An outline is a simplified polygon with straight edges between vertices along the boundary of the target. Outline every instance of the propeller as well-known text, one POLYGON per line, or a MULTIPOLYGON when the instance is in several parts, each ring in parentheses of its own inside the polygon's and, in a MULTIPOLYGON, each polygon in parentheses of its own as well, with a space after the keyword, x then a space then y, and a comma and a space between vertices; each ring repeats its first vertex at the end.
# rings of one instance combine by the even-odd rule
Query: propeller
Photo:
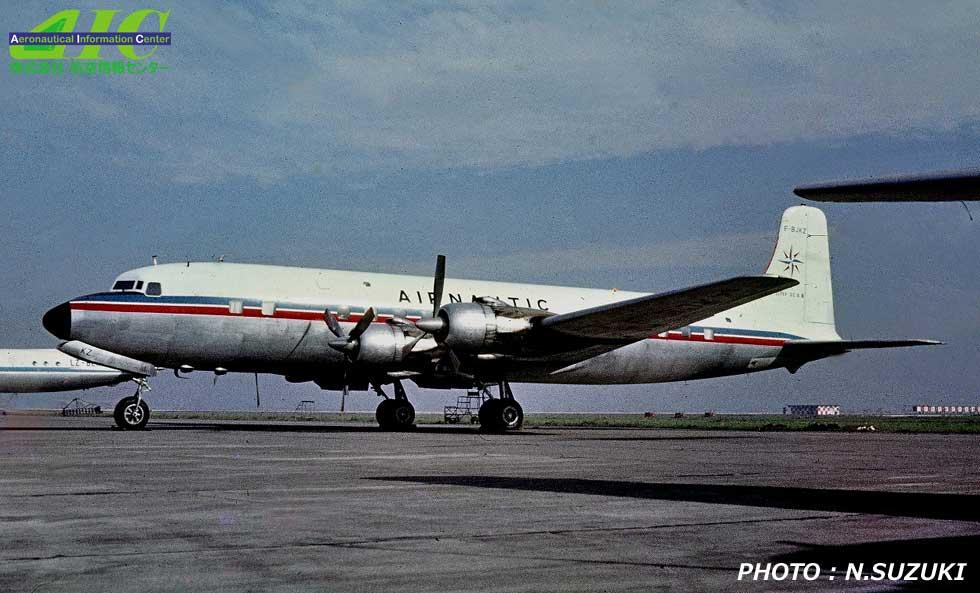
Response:
POLYGON ((359 347, 359 338, 370 326, 376 316, 373 308, 369 307, 348 335, 335 317, 329 310, 324 310, 324 319, 329 329, 337 338, 328 342, 330 347, 341 352, 344 356, 345 362, 343 380, 343 395, 344 401, 349 394, 348 371, 356 358, 359 347))
POLYGON ((433 307, 433 317, 437 317, 441 304, 445 279, 446 259, 445 255, 439 254, 437 257, 433 291, 434 296, 433 307))
POLYGON ((443 330, 446 324, 444 320, 438 315, 441 305, 445 280, 446 259, 444 255, 438 255, 434 279, 433 293, 434 297, 433 302, 433 312, 431 318, 421 319, 415 323, 416 327, 428 334, 434 334, 443 330))
MULTIPOLYGON (((432 317, 419 320, 413 325, 424 333, 416 339, 415 343, 426 337, 433 337, 446 329, 447 323, 439 314, 441 307, 444 289, 446 266, 446 256, 439 254, 437 258, 433 288, 433 310, 432 317)), ((457 354, 446 346, 444 355, 454 374, 463 375, 460 369, 462 364, 457 354)))

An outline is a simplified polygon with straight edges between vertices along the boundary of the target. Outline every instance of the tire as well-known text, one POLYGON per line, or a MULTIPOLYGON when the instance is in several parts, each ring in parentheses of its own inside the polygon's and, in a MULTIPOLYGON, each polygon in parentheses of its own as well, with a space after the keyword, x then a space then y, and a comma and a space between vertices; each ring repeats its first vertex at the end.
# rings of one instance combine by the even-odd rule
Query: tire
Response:
POLYGON ((395 429, 402 430, 408 429, 414 426, 416 414, 414 407, 408 400, 394 400, 395 404, 391 410, 391 415, 395 429))
POLYGON ((119 401, 115 407, 113 416, 117 426, 124 430, 141 430, 145 428, 150 416, 150 410, 145 400, 140 399, 137 407, 137 398, 134 396, 130 396, 119 401))
POLYGON ((522 427, 524 415, 522 408, 515 399, 491 399, 484 402, 479 411, 479 418, 482 431, 494 433, 500 433, 511 430, 517 430, 522 427))
POLYGON ((389 431, 402 430, 406 430, 414 427, 416 414, 413 405, 407 400, 386 399, 380 403, 376 411, 376 418, 381 429, 389 431))
POLYGON ((479 410, 478 414, 481 430, 488 432, 502 432, 503 428, 500 422, 500 414, 499 412, 501 399, 489 399, 482 404, 479 410))
POLYGON ((504 430, 520 430, 523 424, 524 414, 521 405, 515 399, 506 399, 502 401, 500 412, 500 421, 504 430))
POLYGON ((392 421, 390 412, 391 404, 395 401, 390 399, 384 399, 378 406, 376 410, 376 420, 381 428, 384 430, 388 430, 392 421))

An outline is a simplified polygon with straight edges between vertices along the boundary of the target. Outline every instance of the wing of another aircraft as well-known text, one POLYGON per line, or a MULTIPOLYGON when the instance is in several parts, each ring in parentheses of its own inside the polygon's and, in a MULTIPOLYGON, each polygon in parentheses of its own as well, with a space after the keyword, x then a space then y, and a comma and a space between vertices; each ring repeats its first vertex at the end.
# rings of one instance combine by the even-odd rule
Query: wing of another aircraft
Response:
POLYGON ((888 177, 869 179, 831 182, 800 186, 792 190, 796 195, 806 199, 829 202, 931 202, 980 200, 980 171, 961 171, 941 173, 888 177))
POLYGON ((58 346, 58 350, 75 357, 92 363, 127 372, 139 377, 151 377, 157 374, 156 367, 151 364, 98 348, 77 340, 63 342, 58 346))
POLYGON ((550 333, 596 344, 626 344, 642 340, 657 334, 702 320, 715 314, 797 285, 798 281, 787 278, 767 276, 749 276, 734 278, 684 289, 641 297, 624 301, 542 318, 537 327, 550 333))

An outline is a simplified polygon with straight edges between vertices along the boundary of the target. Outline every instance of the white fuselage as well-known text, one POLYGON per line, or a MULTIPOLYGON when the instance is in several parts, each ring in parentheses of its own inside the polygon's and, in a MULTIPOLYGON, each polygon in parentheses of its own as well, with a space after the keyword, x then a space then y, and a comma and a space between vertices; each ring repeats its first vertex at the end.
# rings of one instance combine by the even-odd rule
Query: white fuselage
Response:
MULTIPOLYGON (((194 368, 284 374, 289 380, 317 380, 322 386, 339 384, 344 358, 327 344, 333 337, 323 320, 327 309, 349 328, 369 306, 379 314, 376 323, 383 323, 393 316, 415 319, 432 314, 431 277, 228 263, 192 263, 151 266, 122 273, 114 284, 126 288, 76 298, 66 304, 70 310, 65 327, 52 333, 163 367, 187 365, 194 368)), ((516 364, 502 367, 500 378, 513 381, 597 384, 663 382, 750 372, 771 367, 785 341, 802 337, 794 334, 761 330, 760 309, 743 305, 683 329, 672 331, 590 358, 560 357, 537 363, 516 364)), ((481 281, 446 278, 443 303, 468 302, 475 297, 493 297, 515 306, 565 313, 640 296, 637 292, 481 281)), ((762 300, 794 298, 780 293, 762 300)))
POLYGON ((55 349, 15 349, 11 350, 0 350, 0 393, 28 393, 66 391, 113 385, 127 380, 130 376, 123 372, 74 358, 55 349))

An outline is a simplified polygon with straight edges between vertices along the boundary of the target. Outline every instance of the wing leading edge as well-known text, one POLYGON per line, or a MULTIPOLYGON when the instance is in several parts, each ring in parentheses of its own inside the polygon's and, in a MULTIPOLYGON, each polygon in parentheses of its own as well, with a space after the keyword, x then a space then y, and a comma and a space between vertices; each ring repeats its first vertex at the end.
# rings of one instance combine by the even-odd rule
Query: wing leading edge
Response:
POLYGON ((598 344, 626 344, 642 340, 657 334, 702 320, 721 312, 797 285, 798 281, 787 278, 768 276, 748 276, 733 278, 699 286, 627 300, 541 319, 537 327, 550 334, 598 344))
POLYGON ((796 195, 806 199, 829 202, 907 202, 911 201, 928 202, 980 200, 980 171, 959 171, 953 172, 900 176, 858 180, 838 181, 799 186, 792 190, 796 195))

